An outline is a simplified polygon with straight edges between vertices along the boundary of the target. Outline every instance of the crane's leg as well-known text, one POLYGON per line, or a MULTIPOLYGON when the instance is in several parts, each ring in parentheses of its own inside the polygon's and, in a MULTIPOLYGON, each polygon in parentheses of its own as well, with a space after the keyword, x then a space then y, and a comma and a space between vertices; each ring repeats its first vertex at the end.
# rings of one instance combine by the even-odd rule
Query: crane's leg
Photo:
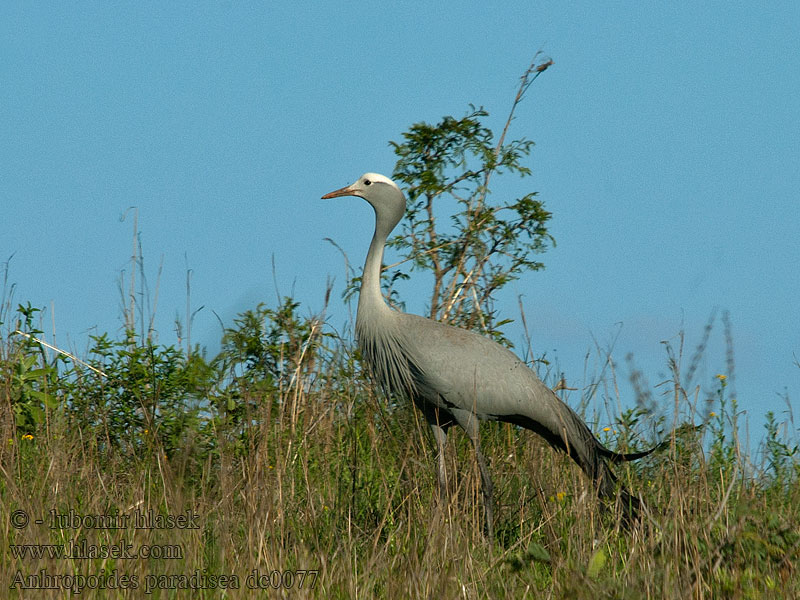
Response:
POLYGON ((448 497, 447 488, 447 481, 445 463, 445 447, 447 439, 447 432, 446 428, 437 423, 432 422, 430 424, 437 446, 438 474, 438 488, 440 499, 444 500, 448 497))
POLYGON ((479 428, 478 416, 468 411, 463 410, 451 409, 451 411, 459 425, 465 430, 473 445, 476 455, 476 459, 481 475, 481 486, 484 504, 484 509, 486 521, 486 533, 489 540, 493 540, 493 483, 483 455, 480 449, 479 428))

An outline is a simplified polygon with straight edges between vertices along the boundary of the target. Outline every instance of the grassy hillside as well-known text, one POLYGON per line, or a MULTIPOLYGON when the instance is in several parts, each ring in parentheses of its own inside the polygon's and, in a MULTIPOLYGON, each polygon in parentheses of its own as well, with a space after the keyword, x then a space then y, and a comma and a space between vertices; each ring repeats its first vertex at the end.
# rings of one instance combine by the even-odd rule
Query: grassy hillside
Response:
MULTIPOLYGON (((364 598, 800 598, 800 466, 795 439, 785 440, 772 419, 758 456, 742 456, 737 436, 735 399, 728 396, 724 375, 703 384, 717 390, 709 405, 681 383, 681 366, 669 359, 673 378, 658 388, 683 421, 704 422, 704 428, 671 433, 670 449, 616 469, 625 485, 642 496, 649 510, 634 530, 622 529, 617 508, 599 504, 581 471, 531 433, 509 425, 483 424, 482 441, 496 483, 496 539, 484 539, 478 474, 470 444, 461 432, 452 433, 447 458, 453 495, 448 503, 437 498, 433 443, 417 411, 377 397, 363 379, 351 346, 314 318, 300 318, 297 305, 289 300, 274 309, 262 306, 241 315, 224 337, 222 354, 210 360, 199 351, 157 345, 132 330, 121 339, 94 337, 92 350, 80 362, 42 347, 35 308, 5 309, 0 360, 0 583, 9 598, 64 598, 68 587, 80 598, 254 597, 253 588, 266 589, 265 597, 364 598)), ((629 450, 653 443, 653 428, 669 433, 674 424, 647 414, 644 406, 623 414, 616 425, 595 431, 611 448, 629 450)), ((613 369, 596 386, 595 401, 620 402, 613 369)))

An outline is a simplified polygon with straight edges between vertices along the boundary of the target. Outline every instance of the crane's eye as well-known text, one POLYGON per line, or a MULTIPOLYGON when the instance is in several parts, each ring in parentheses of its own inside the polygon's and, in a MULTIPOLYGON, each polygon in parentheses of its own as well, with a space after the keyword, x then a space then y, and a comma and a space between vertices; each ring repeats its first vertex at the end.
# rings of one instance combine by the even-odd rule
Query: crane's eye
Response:
POLYGON ((364 181, 364 185, 367 186, 371 185, 372 182, 368 179, 365 179, 364 181))

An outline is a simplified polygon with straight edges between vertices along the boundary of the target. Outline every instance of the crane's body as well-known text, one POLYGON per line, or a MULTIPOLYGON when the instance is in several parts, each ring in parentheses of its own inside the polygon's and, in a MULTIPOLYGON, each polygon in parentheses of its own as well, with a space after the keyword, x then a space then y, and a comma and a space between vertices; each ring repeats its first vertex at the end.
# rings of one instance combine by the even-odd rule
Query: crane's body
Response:
MULTIPOLYGON (((546 408, 552 401, 553 393, 522 360, 509 350, 490 339, 473 332, 444 324, 415 315, 396 312, 393 316, 394 336, 411 373, 413 382, 412 398, 418 398, 442 409, 453 407, 466 408, 483 420, 504 420, 515 416, 535 419, 555 431, 560 428, 556 413, 536 408, 546 408), (422 327, 426 331, 421 337, 417 334, 422 327)), ((389 381, 389 374, 381 372, 380 364, 372 364, 371 368, 382 383, 389 381)), ((366 346, 359 341, 362 353, 366 346)))
MULTIPOLYGON (((382 175, 367 173, 353 184, 322 197, 355 196, 366 199, 375 209, 376 226, 363 271, 356 323, 357 342, 371 374, 387 394, 409 398, 421 410, 432 429, 438 448, 439 484, 442 491, 447 487, 443 453, 448 428, 456 424, 464 429, 472 441, 481 473, 487 528, 492 533, 492 482, 479 445, 478 420, 494 420, 513 423, 536 432, 555 448, 565 451, 593 481, 600 497, 611 497, 615 490, 615 478, 607 463, 639 458, 652 451, 624 455, 610 451, 599 442, 576 413, 550 390, 528 366, 511 351, 492 340, 479 334, 390 308, 382 297, 380 283, 381 264, 386 240, 405 212, 405 197, 394 182, 382 175)), ((639 501, 621 488, 620 494, 628 511, 635 511, 639 501)))

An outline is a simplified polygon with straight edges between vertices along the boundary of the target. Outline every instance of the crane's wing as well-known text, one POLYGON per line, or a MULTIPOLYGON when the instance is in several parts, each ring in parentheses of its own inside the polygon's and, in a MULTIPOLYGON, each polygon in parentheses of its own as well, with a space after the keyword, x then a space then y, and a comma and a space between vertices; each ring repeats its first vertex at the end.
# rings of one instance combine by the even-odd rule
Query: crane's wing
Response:
POLYGON ((511 351, 492 340, 473 332, 439 323, 416 315, 397 313, 400 326, 397 330, 404 353, 413 358, 413 364, 421 366, 415 378, 416 393, 425 401, 444 408, 454 407, 471 412, 480 418, 513 423, 532 430, 540 435, 552 446, 568 453, 601 487, 602 496, 610 493, 615 478, 604 461, 618 462, 642 458, 659 447, 642 452, 622 454, 607 449, 598 441, 582 419, 549 388, 538 377, 528 366, 511 351))

